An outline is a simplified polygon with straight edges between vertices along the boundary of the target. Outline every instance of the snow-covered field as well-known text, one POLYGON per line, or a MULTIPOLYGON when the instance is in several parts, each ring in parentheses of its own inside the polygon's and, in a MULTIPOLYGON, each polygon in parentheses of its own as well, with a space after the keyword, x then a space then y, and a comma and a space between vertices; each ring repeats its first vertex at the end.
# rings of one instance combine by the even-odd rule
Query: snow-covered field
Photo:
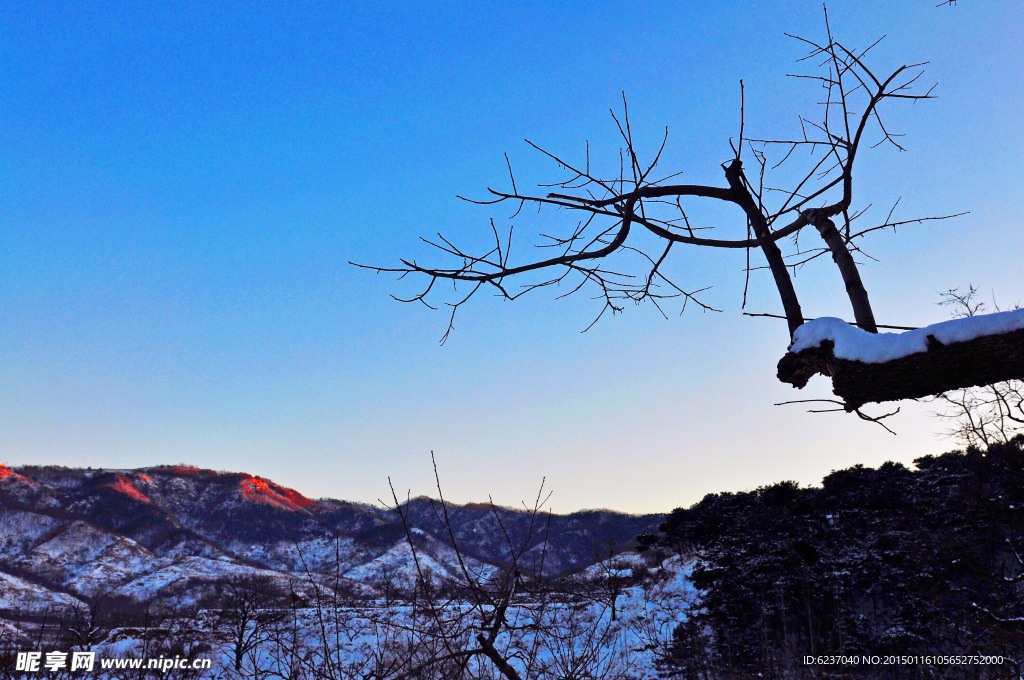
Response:
MULTIPOLYGON (((629 552, 636 536, 657 526, 664 517, 593 510, 545 517, 544 535, 536 535, 536 512, 478 504, 443 506, 425 497, 409 500, 400 511, 332 500, 314 500, 258 476, 178 466, 125 470, 0 466, 0 672, 14 669, 19 653, 59 654, 92 651, 99 660, 202 659, 213 662, 210 671, 192 673, 179 669, 140 675, 137 668, 105 669, 98 665, 91 677, 236 678, 444 678, 452 665, 467 664, 471 677, 497 677, 496 659, 504 659, 525 678, 654 678, 657 660, 694 599, 688 567, 675 558, 661 562, 629 552), (516 564, 512 598, 503 606, 509 564, 516 564), (496 630, 497 611, 505 611, 496 630)), ((68 677, 40 670, 34 677, 68 677)))
MULTIPOLYGON (((181 639, 191 639, 191 644, 179 642, 178 649, 212 658, 211 678, 338 678, 399 677, 419 668, 424 678, 444 677, 459 662, 467 663, 468 678, 501 678, 496 665, 483 653, 462 657, 459 653, 480 647, 476 637, 494 606, 474 604, 472 597, 435 596, 417 601, 372 599, 343 602, 316 598, 297 608, 263 612, 247 625, 246 634, 259 643, 243 652, 236 670, 237 637, 231 634, 232 619, 223 612, 205 611, 189 622, 174 621, 165 626, 181 639)), ((689 580, 692 564, 674 556, 655 566, 636 555, 617 557, 614 564, 597 567, 566 582, 532 591, 526 586, 514 597, 493 646, 522 678, 591 678, 653 680, 658 676, 658 661, 668 648, 674 628, 684 620, 697 595, 689 580), (609 594, 609 573, 624 580, 613 607, 609 594), (643 574, 639 577, 625 576, 631 570, 643 574)), ((152 631, 124 630, 112 632, 105 642, 90 647, 100 658, 151 658, 172 648, 154 644, 152 631)))

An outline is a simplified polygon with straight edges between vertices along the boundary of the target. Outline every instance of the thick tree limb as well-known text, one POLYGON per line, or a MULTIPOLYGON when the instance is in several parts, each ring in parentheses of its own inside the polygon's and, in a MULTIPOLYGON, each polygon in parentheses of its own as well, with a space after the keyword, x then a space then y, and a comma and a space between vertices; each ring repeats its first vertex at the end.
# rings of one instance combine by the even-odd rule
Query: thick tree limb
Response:
POLYGON ((761 209, 747 189, 741 161, 737 158, 725 167, 726 178, 734 194, 738 197, 737 202, 747 215, 749 225, 753 229, 763 253, 767 260, 780 295, 791 335, 804 323, 801 308, 780 249, 772 238, 767 221, 761 209))
POLYGON ((835 224, 818 210, 809 209, 804 213, 806 218, 817 230, 831 251, 833 260, 840 271, 852 306, 857 325, 864 330, 871 333, 878 333, 877 327, 867 294, 852 256, 835 224))
POLYGON ((915 353, 886 362, 868 363, 836 358, 832 341, 823 341, 820 346, 806 349, 798 353, 788 353, 779 361, 777 374, 780 381, 802 388, 814 374, 830 376, 833 382, 833 393, 842 399, 846 410, 853 411, 868 403, 924 398, 949 391, 1015 379, 1024 379, 1024 328, 1006 333, 978 337, 968 341, 945 344, 930 341, 928 351, 915 353))

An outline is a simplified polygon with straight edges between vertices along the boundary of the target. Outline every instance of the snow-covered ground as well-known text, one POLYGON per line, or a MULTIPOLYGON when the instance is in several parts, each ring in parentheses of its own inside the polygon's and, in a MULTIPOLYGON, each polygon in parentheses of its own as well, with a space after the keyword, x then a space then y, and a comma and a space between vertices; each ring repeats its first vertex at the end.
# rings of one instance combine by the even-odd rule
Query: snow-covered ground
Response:
POLYGON ((86 604, 73 596, 53 591, 37 585, 19 577, 0 572, 0 610, 16 613, 20 615, 35 615, 58 609, 87 608, 86 604))
MULTIPOLYGON (((496 604, 466 586, 467 577, 491 589, 505 577, 512 534, 523 549, 517 562, 524 582, 512 601, 494 646, 528 677, 654 678, 656 662, 694 598, 686 566, 670 560, 660 565, 628 552, 594 565, 597 553, 626 548, 634 537, 663 519, 599 510, 547 517, 544 540, 527 541, 534 517, 527 512, 478 504, 450 507, 454 529, 439 525, 433 500, 413 498, 401 519, 394 511, 329 500, 315 501, 254 475, 172 467, 131 470, 88 470, 54 467, 0 467, 0 663, 12 652, 93 649, 101 658, 205 656, 216 662, 211 678, 238 678, 226 619, 231 602, 248 588, 259 593, 260 644, 245 655, 246 677, 315 678, 317 668, 345 669, 333 677, 364 677, 373 669, 389 671, 376 677, 394 677, 397 664, 419 664, 479 646, 475 636, 496 604)), ((472 677, 497 677, 486 656, 474 656, 472 677)))
MULTIPOLYGON (((620 573, 630 568, 643 576, 631 579, 617 596, 613 611, 602 582, 613 569, 593 569, 546 590, 522 591, 506 612, 507 623, 495 641, 495 647, 524 678, 600 677, 610 680, 655 680, 658 676, 657 664, 671 642, 672 633, 698 599, 690 581, 692 563, 673 557, 654 565, 638 555, 622 555, 611 562, 620 573)), ((493 612, 492 606, 475 607, 469 600, 437 597, 431 605, 376 599, 279 611, 276 618, 265 612, 260 646, 244 655, 241 674, 235 671, 234 645, 228 636, 217 633, 218 612, 204 612, 186 627, 193 637, 206 641, 213 663, 210 677, 224 678, 251 677, 267 678, 316 677, 313 669, 327 677, 362 677, 389 667, 391 676, 413 665, 434 661, 454 651, 476 648, 481 616, 493 612)), ((114 631, 104 642, 91 648, 102 658, 154 656, 158 651, 140 630, 114 631)), ((469 661, 469 678, 500 678, 490 659, 478 654, 469 661)))

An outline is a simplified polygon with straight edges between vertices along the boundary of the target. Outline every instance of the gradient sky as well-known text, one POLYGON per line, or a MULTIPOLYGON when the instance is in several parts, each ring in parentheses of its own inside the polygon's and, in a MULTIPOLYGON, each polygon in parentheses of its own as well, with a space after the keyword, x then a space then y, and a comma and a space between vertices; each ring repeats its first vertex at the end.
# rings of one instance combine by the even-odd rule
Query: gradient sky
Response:
MULTIPOLYGON (((816 92, 786 75, 805 51, 784 32, 820 37, 824 27, 820 2, 493 3, 135 2, 9 3, 0 17, 0 457, 12 464, 131 467, 178 462, 263 475, 311 495, 370 501, 387 498, 387 476, 401 493, 433 493, 430 451, 435 451, 448 498, 518 504, 546 477, 555 512, 597 506, 632 511, 666 511, 715 491, 747 489, 785 479, 814 484, 833 469, 951 450, 927 404, 906 403, 892 423, 898 436, 844 414, 811 415, 780 400, 831 395, 823 377, 800 393, 775 381, 775 365, 788 343, 784 322, 741 317, 743 252, 681 250, 673 269, 685 287, 714 286, 707 299, 725 312, 662 318, 651 307, 630 308, 581 335, 598 308, 584 296, 557 301, 545 291, 511 304, 483 296, 464 310, 444 347, 445 315, 389 299, 410 290, 390 277, 354 269, 348 260, 380 264, 430 255, 416 237, 437 232, 469 244, 507 211, 467 206, 454 195, 484 196, 487 185, 505 186, 507 151, 521 189, 559 176, 522 139, 581 160, 586 139, 596 155, 618 154, 610 114, 625 90, 640 148, 653 151, 666 124, 671 135, 661 168, 686 171, 682 181, 721 184, 729 137, 738 134, 739 79, 746 83, 748 136, 795 135, 798 114, 812 115, 816 92)), ((880 70, 924 60, 939 99, 888 110, 908 152, 879 148, 858 159, 855 202, 881 218, 900 195, 899 218, 972 211, 969 216, 873 237, 862 273, 880 323, 920 325, 947 319, 938 292, 972 283, 1004 306, 1023 299, 1024 61, 1019 45, 1023 5, 1009 0, 935 8, 936 0, 841 0, 828 5, 834 32, 859 48, 887 34, 873 56, 880 70)), ((806 314, 851 317, 834 266, 822 261, 794 279, 806 314)), ((760 275, 748 310, 778 312, 781 306, 768 277, 760 275)), ((738 236, 744 226, 734 218, 721 221, 721 237, 738 236)), ((536 221, 524 224, 524 237, 544 227, 536 221)))

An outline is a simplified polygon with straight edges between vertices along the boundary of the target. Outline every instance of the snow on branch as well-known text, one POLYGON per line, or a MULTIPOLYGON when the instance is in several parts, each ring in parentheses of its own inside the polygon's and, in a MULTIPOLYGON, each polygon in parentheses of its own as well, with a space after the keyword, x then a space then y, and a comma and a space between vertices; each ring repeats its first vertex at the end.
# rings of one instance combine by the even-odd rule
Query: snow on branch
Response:
POLYGON ((804 387, 813 375, 820 374, 832 377, 834 394, 842 398, 846 411, 855 411, 865 404, 927 397, 959 389, 1024 378, 1024 309, 946 321, 903 333, 871 334, 832 318, 817 319, 798 327, 788 353, 778 363, 778 379, 799 388, 804 387))
POLYGON ((903 333, 869 333, 836 318, 824 317, 805 323, 796 330, 789 351, 794 354, 809 348, 819 347, 826 339, 834 344, 833 353, 836 358, 867 363, 882 363, 920 352, 927 352, 936 342, 942 345, 968 341, 983 336, 1001 334, 1024 328, 1024 309, 950 320, 903 333))

